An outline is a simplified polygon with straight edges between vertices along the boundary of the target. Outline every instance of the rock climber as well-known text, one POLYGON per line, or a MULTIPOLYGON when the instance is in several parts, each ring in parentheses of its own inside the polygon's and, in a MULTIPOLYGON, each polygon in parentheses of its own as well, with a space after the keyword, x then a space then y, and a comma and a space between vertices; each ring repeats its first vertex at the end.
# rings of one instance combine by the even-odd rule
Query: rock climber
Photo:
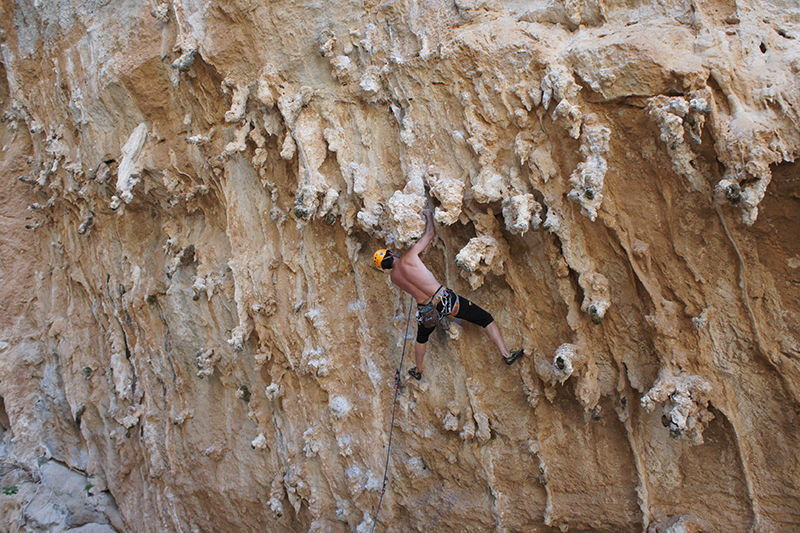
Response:
POLYGON ((523 349, 511 353, 507 349, 499 327, 490 313, 438 282, 419 257, 436 235, 432 214, 429 209, 425 211, 426 224, 424 232, 420 239, 400 256, 388 249, 377 250, 373 255, 373 263, 381 270, 391 270, 390 280, 397 286, 412 296, 417 301, 417 310, 416 317, 418 324, 415 348, 415 365, 407 373, 417 380, 421 379, 424 368, 424 361, 427 340, 441 319, 449 316, 465 320, 483 327, 486 334, 496 347, 506 364, 510 365, 523 356, 523 349))

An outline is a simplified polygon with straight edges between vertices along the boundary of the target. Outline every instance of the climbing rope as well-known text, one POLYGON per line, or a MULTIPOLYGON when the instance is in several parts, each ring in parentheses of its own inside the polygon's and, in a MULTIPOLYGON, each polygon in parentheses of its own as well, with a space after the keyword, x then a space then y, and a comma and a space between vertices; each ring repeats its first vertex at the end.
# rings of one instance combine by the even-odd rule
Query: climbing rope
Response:
POLYGON ((376 511, 373 516, 373 523, 371 533, 374 533, 378 521, 377 519, 385 492, 388 478, 388 471, 394 426, 395 412, 401 382, 400 378, 403 365, 410 318, 413 311, 413 298, 411 298, 405 329, 405 333, 403 339, 403 345, 400 364, 395 372, 395 387, 389 436, 385 464, 382 489, 376 511))

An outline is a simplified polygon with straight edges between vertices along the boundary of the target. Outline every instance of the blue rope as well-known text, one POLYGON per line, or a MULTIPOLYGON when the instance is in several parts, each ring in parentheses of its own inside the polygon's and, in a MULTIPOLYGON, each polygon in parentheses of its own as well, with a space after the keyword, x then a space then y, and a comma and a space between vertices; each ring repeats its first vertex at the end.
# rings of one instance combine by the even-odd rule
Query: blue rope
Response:
POLYGON ((385 492, 388 478, 388 471, 392 441, 397 400, 400 388, 400 374, 403 365, 409 326, 410 322, 410 318, 413 311, 413 297, 410 303, 405 330, 401 359, 399 367, 395 370, 395 388, 389 436, 383 481, 381 493, 377 508, 373 516, 373 524, 371 533, 374 533, 378 521, 377 519, 385 492))

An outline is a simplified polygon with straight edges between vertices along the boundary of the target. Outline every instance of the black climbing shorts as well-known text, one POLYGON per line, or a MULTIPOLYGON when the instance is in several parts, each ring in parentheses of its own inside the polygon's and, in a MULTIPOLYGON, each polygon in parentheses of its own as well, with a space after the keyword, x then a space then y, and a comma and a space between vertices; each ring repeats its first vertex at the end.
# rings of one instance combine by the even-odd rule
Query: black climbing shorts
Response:
MULTIPOLYGON (((448 289, 449 293, 458 300, 458 312, 452 316, 456 318, 462 319, 485 328, 494 321, 492 315, 477 305, 462 296, 456 294, 448 289)), ((425 327, 418 320, 418 327, 416 341, 421 344, 425 344, 436 327, 425 327)), ((448 303, 446 300, 438 304, 437 308, 441 312, 448 303)), ((452 302, 450 302, 451 306, 452 309, 452 302)))

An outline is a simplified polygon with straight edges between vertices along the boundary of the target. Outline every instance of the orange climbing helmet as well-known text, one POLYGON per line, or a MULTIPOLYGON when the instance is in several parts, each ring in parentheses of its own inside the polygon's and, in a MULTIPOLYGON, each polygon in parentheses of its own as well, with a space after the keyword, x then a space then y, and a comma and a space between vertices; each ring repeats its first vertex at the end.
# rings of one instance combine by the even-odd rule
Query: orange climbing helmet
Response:
POLYGON ((385 249, 380 249, 375 251, 373 255, 373 262, 376 267, 382 269, 391 268, 393 262, 392 260, 394 257, 391 250, 385 249))

